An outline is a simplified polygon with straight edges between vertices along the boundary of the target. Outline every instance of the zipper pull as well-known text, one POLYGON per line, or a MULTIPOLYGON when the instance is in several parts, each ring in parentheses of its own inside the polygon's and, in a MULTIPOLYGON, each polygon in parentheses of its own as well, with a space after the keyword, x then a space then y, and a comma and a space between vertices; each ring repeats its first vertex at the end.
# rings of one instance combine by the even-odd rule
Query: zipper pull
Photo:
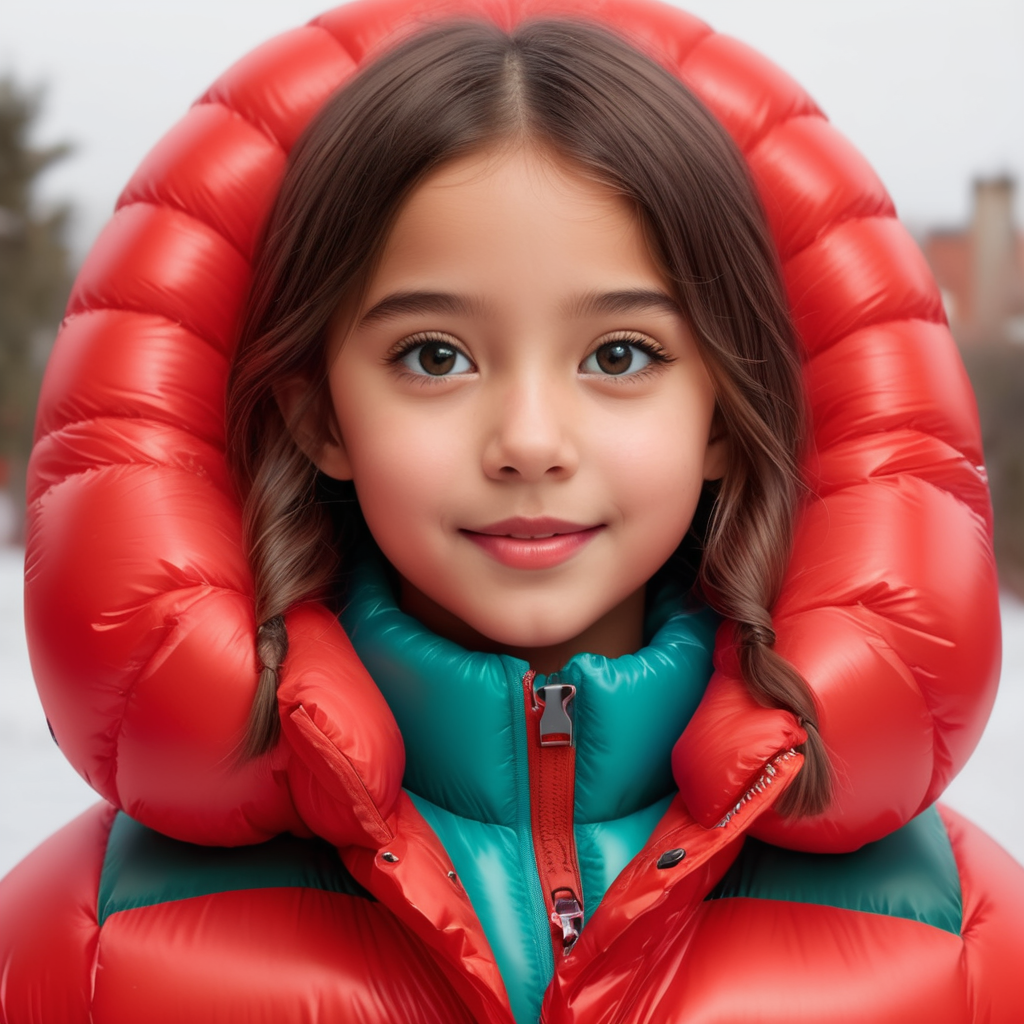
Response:
POLYGON ((556 928, 561 928, 562 936, 563 956, 568 956, 580 935, 583 925, 584 912, 581 905, 574 892, 570 889, 561 889, 553 891, 552 895, 554 910, 551 915, 551 921, 556 928))
POLYGON ((576 686, 569 684, 550 683, 536 689, 536 695, 543 705, 543 710, 539 725, 541 747, 566 746, 574 746, 574 728, 571 705, 576 693, 576 686))

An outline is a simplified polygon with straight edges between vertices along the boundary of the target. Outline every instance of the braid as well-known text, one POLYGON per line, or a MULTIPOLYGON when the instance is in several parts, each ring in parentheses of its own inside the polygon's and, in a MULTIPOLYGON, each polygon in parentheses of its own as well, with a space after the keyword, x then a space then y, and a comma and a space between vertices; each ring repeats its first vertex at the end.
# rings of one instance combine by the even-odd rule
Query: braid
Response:
POLYGON ((795 474, 779 472, 779 466, 761 465, 755 473, 744 472, 741 457, 724 479, 712 519, 699 577, 701 588, 714 608, 734 622, 741 674, 752 696, 763 706, 791 710, 807 733, 807 741, 799 747, 806 763, 777 806, 786 817, 819 814, 827 808, 832 798, 832 773, 828 755, 818 729, 818 712, 810 687, 795 667, 773 649, 776 638, 769 609, 778 593, 789 555, 797 485, 795 474))
POLYGON ((280 720, 277 712, 276 695, 279 682, 278 670, 288 651, 288 635, 283 615, 276 615, 259 625, 257 632, 257 653, 262 666, 247 726, 242 755, 244 759, 254 758, 269 750, 276 742, 280 733, 280 720))
POLYGON ((256 464, 243 508, 243 525, 254 577, 257 630, 256 649, 261 669, 242 747, 242 759, 250 759, 266 753, 274 746, 281 731, 276 696, 280 678, 279 670, 287 654, 289 643, 284 613, 297 602, 323 596, 335 575, 338 559, 334 543, 334 527, 328 509, 316 496, 316 469, 285 428, 275 402, 264 406, 262 437, 257 443, 265 453, 256 464))
MULTIPOLYGON (((752 694, 764 705, 793 711, 807 734, 807 741, 799 748, 805 758, 805 765, 780 802, 779 809, 783 814, 799 816, 820 813, 827 808, 831 795, 831 775, 828 756, 818 730, 817 712, 811 692, 806 682, 791 664, 773 650, 774 631, 763 623, 737 622, 737 631, 741 671, 752 694)), ((768 613, 762 609, 763 618, 770 620, 768 613)))

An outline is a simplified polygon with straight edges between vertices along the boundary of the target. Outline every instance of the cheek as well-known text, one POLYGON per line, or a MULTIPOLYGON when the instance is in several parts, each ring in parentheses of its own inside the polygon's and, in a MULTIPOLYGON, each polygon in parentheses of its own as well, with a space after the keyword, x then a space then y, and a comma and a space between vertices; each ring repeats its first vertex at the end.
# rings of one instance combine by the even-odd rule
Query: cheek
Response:
POLYGON ((411 438, 390 424, 381 423, 375 428, 369 423, 360 429, 347 431, 345 435, 351 461, 356 488, 364 502, 371 501, 394 500, 400 493, 422 498, 425 480, 430 476, 424 464, 422 446, 414 434, 411 438))
POLYGON ((683 519, 682 531, 686 529, 703 485, 704 457, 710 425, 710 416, 672 406, 652 411, 651 415, 631 424, 629 429, 607 431, 599 446, 609 479, 625 509, 632 515, 651 523, 671 524, 683 519))
POLYGON ((372 408, 364 408, 360 417, 358 407, 352 407, 350 416, 341 418, 340 426, 352 468, 355 487, 364 516, 376 540, 384 550, 414 543, 418 531, 426 525, 436 523, 444 516, 444 496, 455 486, 457 468, 464 455, 457 450, 447 431, 426 429, 419 420, 410 424, 400 410, 392 409, 389 415, 374 415, 372 408))

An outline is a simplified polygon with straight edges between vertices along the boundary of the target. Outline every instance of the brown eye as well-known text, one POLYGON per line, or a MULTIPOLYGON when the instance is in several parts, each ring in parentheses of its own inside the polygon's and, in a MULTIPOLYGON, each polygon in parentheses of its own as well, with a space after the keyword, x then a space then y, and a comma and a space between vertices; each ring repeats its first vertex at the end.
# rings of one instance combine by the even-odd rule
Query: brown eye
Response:
POLYGON ((619 376, 635 373, 650 364, 653 358, 637 344, 626 340, 617 340, 603 344, 584 361, 581 368, 584 372, 615 376, 619 376))
POLYGON ((623 373, 629 369, 633 358, 631 347, 624 342, 615 342, 601 346, 596 353, 598 366, 606 373, 617 375, 623 373))
POLYGON ((419 356, 419 365, 428 373, 434 375, 443 375, 447 373, 454 367, 457 354, 456 350, 451 346, 443 343, 432 343, 421 346, 419 356))
POLYGON ((459 349, 449 342, 439 340, 422 343, 408 350, 401 358, 401 363, 414 374, 438 377, 464 373, 472 369, 472 365, 467 357, 459 349))

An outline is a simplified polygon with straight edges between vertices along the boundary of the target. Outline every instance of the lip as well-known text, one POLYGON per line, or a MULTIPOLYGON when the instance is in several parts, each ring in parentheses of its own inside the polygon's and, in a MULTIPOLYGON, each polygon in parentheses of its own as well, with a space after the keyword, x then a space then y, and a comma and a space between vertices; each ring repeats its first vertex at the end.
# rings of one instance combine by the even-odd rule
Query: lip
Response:
POLYGON ((603 524, 592 526, 549 517, 513 517, 474 530, 464 529, 462 533, 497 561, 510 568, 540 570, 554 567, 566 561, 584 547, 604 528, 603 524))
POLYGON ((553 517, 530 517, 518 516, 509 518, 465 532, 493 536, 516 536, 534 539, 545 537, 552 534, 568 534, 586 531, 595 527, 553 517))

